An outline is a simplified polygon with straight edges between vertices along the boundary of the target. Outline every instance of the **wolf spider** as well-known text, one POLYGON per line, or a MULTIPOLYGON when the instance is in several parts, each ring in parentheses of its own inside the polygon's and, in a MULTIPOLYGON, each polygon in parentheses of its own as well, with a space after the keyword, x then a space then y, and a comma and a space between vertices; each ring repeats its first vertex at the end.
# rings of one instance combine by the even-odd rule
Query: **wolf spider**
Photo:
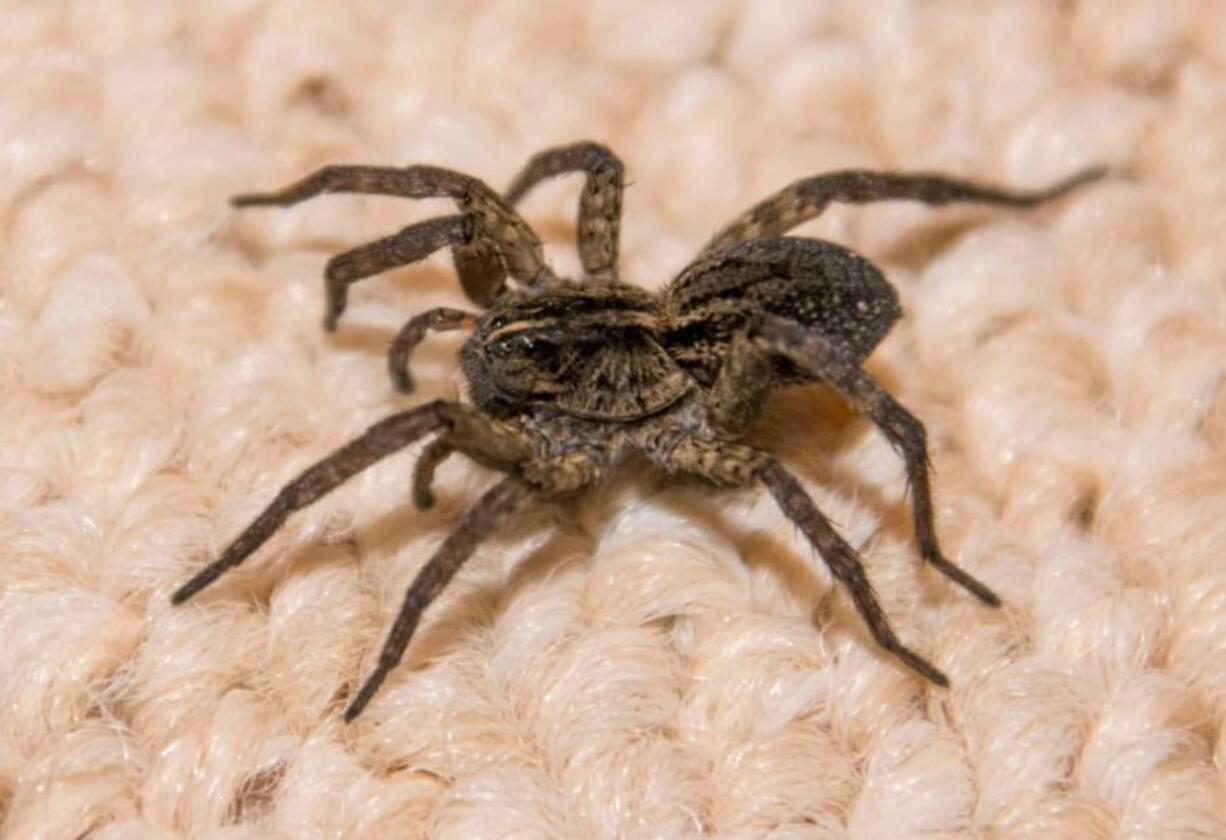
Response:
POLYGON ((173 603, 181 604, 256 551, 290 516, 381 459, 433 434, 414 468, 414 500, 419 509, 431 506, 433 471, 455 451, 506 475, 473 504, 409 586, 375 668, 346 708, 345 721, 357 717, 399 661, 423 613, 479 545, 532 496, 555 500, 593 486, 630 452, 639 452, 669 473, 687 473, 731 489, 763 484, 845 587, 876 642, 930 682, 948 686, 947 676, 897 639, 858 556, 779 460, 738 442, 773 387, 818 382, 831 386, 875 423, 905 461, 919 555, 986 605, 999 606, 997 594, 942 555, 935 531, 924 426, 859 367, 901 314, 895 290, 869 261, 841 245, 781 234, 821 213, 829 203, 908 199, 935 206, 962 201, 1026 209, 1102 177, 1103 169, 1087 170, 1040 191, 1012 191, 933 174, 844 171, 799 180, 751 208, 718 233, 669 285, 656 294, 619 281, 616 271, 624 166, 612 152, 597 143, 583 142, 546 150, 532 158, 502 197, 475 177, 439 167, 328 166, 280 191, 236 196, 235 207, 289 206, 326 192, 453 198, 460 213, 422 222, 331 258, 326 267, 326 329, 334 330, 352 283, 449 247, 465 295, 486 310, 480 314, 440 306, 411 318, 394 338, 387 358, 392 381, 403 393, 412 390, 408 356, 430 331, 473 330, 460 353, 473 404, 436 400, 387 417, 291 481, 222 554, 174 593, 173 603), (585 175, 578 211, 578 248, 584 276, 580 282, 558 278, 544 261, 540 240, 513 207, 536 183, 568 172, 585 175))

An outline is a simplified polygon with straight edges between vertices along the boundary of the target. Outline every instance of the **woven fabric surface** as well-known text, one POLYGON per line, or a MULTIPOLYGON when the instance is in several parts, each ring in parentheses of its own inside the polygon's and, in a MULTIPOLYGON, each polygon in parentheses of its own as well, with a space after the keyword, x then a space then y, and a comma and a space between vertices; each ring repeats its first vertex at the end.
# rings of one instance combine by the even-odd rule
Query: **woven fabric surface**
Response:
MULTIPOLYGON (((0 8, 0 836, 17 839, 397 837, 462 838, 1214 838, 1226 836, 1226 9, 1218 0, 964 0, 414 2, 318 0, 16 2, 0 8), (763 492, 721 492, 629 464, 601 488, 567 505, 531 507, 477 553, 427 614, 401 665, 357 722, 341 722, 344 697, 370 669, 407 583, 493 474, 458 457, 441 467, 437 506, 421 513, 409 503, 414 449, 378 464, 294 518, 262 551, 186 605, 171 608, 169 594, 225 546, 291 477, 382 417, 430 397, 462 397, 457 334, 432 337, 413 358, 418 393, 403 398, 387 382, 383 351, 404 319, 433 305, 467 306, 446 255, 357 284, 336 333, 322 331, 322 266, 330 255, 451 209, 443 202, 333 196, 286 210, 231 210, 229 195, 281 186, 326 163, 441 164, 504 187, 532 152, 579 138, 606 142, 627 164, 621 276, 648 289, 664 285, 724 221, 796 177, 847 167, 934 170, 1016 187, 1041 187, 1090 164, 1117 166, 1116 175, 1037 211, 837 205, 798 232, 844 243, 876 261, 898 288, 906 315, 866 364, 929 428, 940 536, 948 553, 1002 594, 1006 606, 988 610, 921 565, 912 542, 902 462, 870 424, 822 387, 777 394, 752 437, 790 465, 863 558, 899 635, 950 674, 951 689, 931 688, 877 648, 819 558, 763 492)), ((544 184, 522 206, 559 273, 574 274, 575 177, 544 184)))

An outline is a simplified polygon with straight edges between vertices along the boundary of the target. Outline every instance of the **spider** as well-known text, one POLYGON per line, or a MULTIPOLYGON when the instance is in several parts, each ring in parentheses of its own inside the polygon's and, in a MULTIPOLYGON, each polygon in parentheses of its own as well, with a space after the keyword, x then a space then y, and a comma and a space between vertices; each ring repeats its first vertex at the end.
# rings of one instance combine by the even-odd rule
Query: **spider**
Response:
POLYGON ((934 174, 844 171, 800 179, 751 208, 716 234, 691 264, 657 294, 621 282, 616 273, 624 166, 609 149, 592 141, 546 149, 532 158, 502 196, 473 176, 438 167, 328 166, 279 191, 235 196, 234 207, 289 206, 326 192, 453 198, 460 213, 424 221, 333 257, 325 266, 326 330, 335 329, 352 283, 449 247, 462 289, 482 314, 442 306, 412 317, 392 340, 387 360, 396 388, 410 393, 409 355, 430 331, 472 330, 460 353, 472 403, 437 400, 391 415, 296 477, 223 552, 171 596, 180 605, 254 553, 290 516, 380 460, 432 434, 415 465, 412 496, 420 510, 433 505, 432 480, 438 465, 455 452, 506 475, 471 505, 410 585, 374 668, 343 712, 347 723, 359 715, 401 659, 422 614, 481 543, 532 498, 559 499, 594 486, 629 453, 638 452, 667 472, 695 475, 725 489, 763 485, 846 588, 876 643, 933 684, 948 686, 945 674, 900 641, 879 603, 857 551, 836 531, 796 478, 776 459, 741 442, 769 390, 819 381, 833 388, 873 422, 902 456, 909 481, 916 542, 922 559, 990 607, 1000 606, 997 594, 942 555, 936 536, 924 426, 859 366, 902 314, 895 291, 875 265, 837 243, 782 235, 835 202, 865 203, 904 198, 935 206, 961 201, 1028 209, 1104 176, 1103 168, 1088 169, 1040 191, 1013 191, 934 174), (576 227, 583 279, 560 279, 544 261, 540 240, 513 207, 539 181, 569 173, 584 174, 576 227))

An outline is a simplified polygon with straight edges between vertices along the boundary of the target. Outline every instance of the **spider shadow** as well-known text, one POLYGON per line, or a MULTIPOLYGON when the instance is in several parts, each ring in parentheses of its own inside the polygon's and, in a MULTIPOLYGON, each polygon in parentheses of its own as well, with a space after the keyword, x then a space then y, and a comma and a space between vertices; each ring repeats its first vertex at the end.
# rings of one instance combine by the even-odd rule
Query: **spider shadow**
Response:
POLYGON ((882 265, 898 266, 911 271, 920 271, 944 253, 958 244, 964 237, 988 223, 1000 211, 990 208, 962 206, 945 208, 942 214, 928 219, 907 231, 878 254, 876 258, 882 265))

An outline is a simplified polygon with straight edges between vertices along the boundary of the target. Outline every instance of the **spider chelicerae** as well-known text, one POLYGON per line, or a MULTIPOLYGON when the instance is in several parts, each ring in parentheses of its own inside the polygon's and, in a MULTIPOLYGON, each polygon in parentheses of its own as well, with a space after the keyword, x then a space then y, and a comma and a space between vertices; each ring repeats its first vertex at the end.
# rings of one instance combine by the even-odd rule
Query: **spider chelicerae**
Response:
POLYGON ((771 389, 789 385, 824 382, 871 419, 904 458, 919 555, 990 607, 1000 605, 996 593, 943 556, 935 532, 924 425, 859 367, 901 314, 896 293, 876 266, 836 243, 781 235, 817 215, 831 202, 865 203, 902 198, 936 206, 960 201, 1027 209, 1102 177, 1104 169, 1088 169, 1041 191, 1014 191, 938 175, 847 170, 798 180, 745 212, 713 237, 690 265, 657 294, 623 283, 616 273, 624 166, 612 152, 598 143, 582 142, 546 150, 533 157, 502 196, 474 177, 440 167, 329 166, 277 192, 237 196, 234 206, 292 205, 325 192, 453 198, 460 213, 425 221, 333 257, 326 266, 326 329, 335 329, 352 283, 449 247, 463 290, 483 313, 438 307, 411 318, 393 340, 387 357, 392 380, 401 391, 410 392, 409 355, 430 331, 473 330, 460 353, 473 404, 437 400, 391 415, 301 474, 218 557, 173 594, 173 603, 183 603, 257 550, 289 517, 384 457, 432 435, 415 466, 412 494, 419 509, 433 504, 431 485, 436 467, 455 451, 506 475, 472 505, 409 586, 375 668, 344 711, 346 722, 358 716, 402 657, 422 614, 478 546, 530 498, 562 498, 593 486, 627 455, 637 451, 667 472, 695 475, 724 488, 764 485, 846 588, 876 642, 930 682, 948 686, 945 674, 899 641, 874 593, 861 560, 779 460, 740 442, 771 389), (567 173, 584 174, 576 232, 583 279, 560 279, 544 261, 540 239, 513 206, 540 181, 567 173))

